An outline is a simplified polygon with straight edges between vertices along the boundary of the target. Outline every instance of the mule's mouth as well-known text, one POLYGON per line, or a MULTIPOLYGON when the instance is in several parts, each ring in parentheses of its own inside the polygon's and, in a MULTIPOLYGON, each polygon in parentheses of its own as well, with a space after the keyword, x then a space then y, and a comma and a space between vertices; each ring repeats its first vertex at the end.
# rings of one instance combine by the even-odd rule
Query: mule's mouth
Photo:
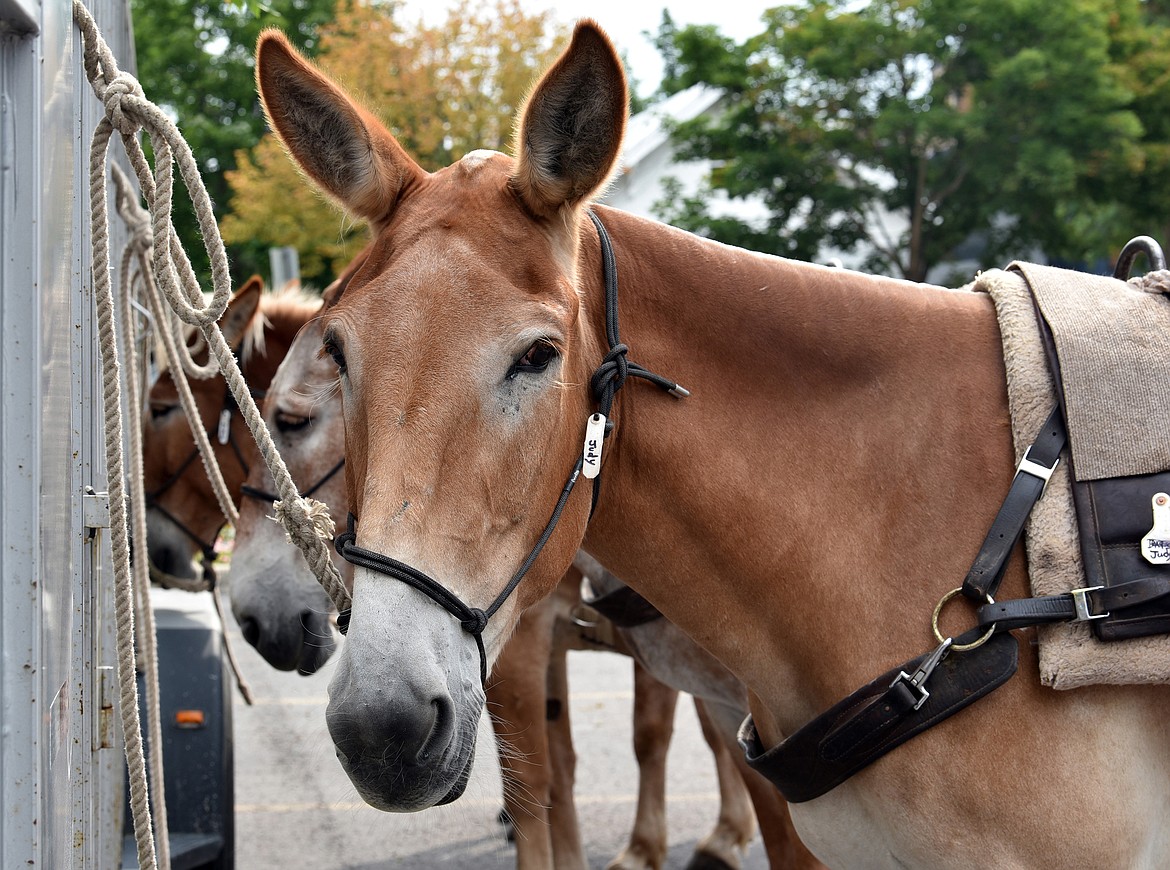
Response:
POLYGON ((389 763, 386 758, 374 758, 358 753, 352 761, 335 743, 336 755, 347 775, 363 800, 373 808, 386 812, 416 812, 455 801, 463 795, 469 782, 475 754, 475 736, 468 741, 455 739, 439 759, 416 764, 389 763))

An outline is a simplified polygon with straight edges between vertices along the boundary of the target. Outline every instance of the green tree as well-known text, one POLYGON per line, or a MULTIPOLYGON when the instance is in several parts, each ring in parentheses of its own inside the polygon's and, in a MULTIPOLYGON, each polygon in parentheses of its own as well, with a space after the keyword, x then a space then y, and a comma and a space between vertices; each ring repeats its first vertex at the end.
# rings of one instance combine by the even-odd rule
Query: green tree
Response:
POLYGON ((871 251, 867 269, 918 280, 973 233, 986 240, 983 256, 991 266, 1038 246, 1052 257, 1086 261, 1116 250, 1129 228, 1107 229, 1123 210, 1107 184, 1143 165, 1137 84, 1121 63, 1139 48, 1118 45, 1149 14, 1141 0, 982 0, 879 0, 860 6, 850 0, 808 0, 768 11, 765 32, 737 47, 714 31, 688 28, 676 33, 680 82, 707 81, 727 91, 725 114, 681 126, 676 136, 681 156, 716 160, 710 184, 734 197, 759 196, 770 214, 762 226, 711 215, 703 199, 669 191, 664 217, 731 243, 812 260, 823 247, 871 251), (888 237, 888 214, 900 216, 907 229, 888 237))
POLYGON ((1111 198, 1119 204, 1119 221, 1125 228, 1125 235, 1149 234, 1165 245, 1170 245, 1170 201, 1164 193, 1170 189, 1170 36, 1170 4, 1164 0, 1136 0, 1120 4, 1110 21, 1111 51, 1125 85, 1134 95, 1130 106, 1140 119, 1143 131, 1137 146, 1126 154, 1129 159, 1112 164, 1113 173, 1102 175, 1095 192, 1099 198, 1111 198))
MULTIPOLYGON (((282 29, 297 46, 310 55, 317 53, 317 29, 332 18, 336 0, 273 0, 232 3, 209 0, 132 0, 138 75, 147 96, 172 113, 194 153, 219 219, 225 214, 229 196, 225 173, 235 167, 237 150, 253 146, 266 129, 255 89, 253 52, 261 29, 272 26, 282 29)), ((178 192, 175 201, 175 224, 200 275, 210 272, 189 200, 178 192)), ((254 271, 267 270, 267 256, 263 246, 241 243, 228 248, 234 279, 241 280, 254 271)))
MULTIPOLYGON (((550 12, 528 14, 517 0, 465 0, 450 10, 444 22, 432 27, 419 22, 405 27, 394 4, 342 2, 333 21, 321 29, 318 60, 323 68, 364 101, 423 168, 435 171, 478 147, 505 151, 510 145, 514 119, 535 77, 555 58, 566 34, 553 25, 550 12)), ((303 276, 325 282, 357 252, 366 237, 361 226, 346 221, 339 212, 304 185, 270 133, 251 151, 238 153, 237 168, 226 174, 232 197, 230 213, 221 226, 225 238, 235 243, 256 239, 267 245, 293 245, 300 251, 303 276)))

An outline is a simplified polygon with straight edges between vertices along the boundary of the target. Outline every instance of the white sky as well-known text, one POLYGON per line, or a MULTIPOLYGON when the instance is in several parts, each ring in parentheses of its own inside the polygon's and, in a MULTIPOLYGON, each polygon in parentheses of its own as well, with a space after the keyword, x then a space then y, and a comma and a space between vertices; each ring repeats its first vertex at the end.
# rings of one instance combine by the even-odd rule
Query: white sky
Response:
MULTIPOLYGON (((646 95, 653 91, 661 79, 662 69, 658 53, 642 32, 657 33, 663 8, 668 9, 677 27, 690 24, 714 24, 726 35, 739 42, 762 30, 761 16, 765 10, 779 5, 783 0, 689 0, 667 2, 649 0, 522 0, 522 5, 533 13, 552 8, 556 18, 567 25, 582 17, 593 17, 608 33, 619 51, 627 55, 640 94, 646 95)), ((405 0, 402 21, 417 20, 420 10, 429 24, 441 21, 451 3, 445 0, 405 0)))

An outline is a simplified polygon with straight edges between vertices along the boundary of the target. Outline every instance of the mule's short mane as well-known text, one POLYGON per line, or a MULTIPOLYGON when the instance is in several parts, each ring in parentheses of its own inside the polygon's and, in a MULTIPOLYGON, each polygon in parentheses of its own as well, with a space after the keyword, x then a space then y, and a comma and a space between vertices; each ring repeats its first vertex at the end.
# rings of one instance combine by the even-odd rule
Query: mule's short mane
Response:
POLYGON ((265 334, 274 324, 286 320, 298 324, 297 328, 315 314, 322 306, 321 296, 304 288, 297 282, 288 282, 279 290, 262 295, 259 310, 252 320, 244 337, 240 353, 241 365, 246 364, 254 354, 266 355, 265 334))
MULTIPOLYGON (((239 347, 239 362, 243 367, 256 356, 266 356, 266 333, 278 324, 288 322, 296 325, 293 331, 305 323, 321 308, 322 302, 321 296, 303 287, 298 282, 289 282, 279 290, 263 293, 260 298, 259 308, 247 327, 239 347)), ((192 354, 197 360, 206 359, 206 343, 196 327, 184 324, 182 335, 183 340, 191 349, 192 354)), ((169 363, 160 342, 156 342, 155 357, 159 362, 159 374, 169 371, 169 363)))

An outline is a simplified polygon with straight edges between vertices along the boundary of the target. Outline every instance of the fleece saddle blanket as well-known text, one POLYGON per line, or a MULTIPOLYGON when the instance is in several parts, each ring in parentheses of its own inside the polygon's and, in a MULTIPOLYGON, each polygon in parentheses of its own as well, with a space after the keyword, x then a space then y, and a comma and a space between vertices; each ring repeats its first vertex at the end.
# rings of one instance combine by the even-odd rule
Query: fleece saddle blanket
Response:
MULTIPOLYGON (((1128 283, 1026 264, 1015 264, 1008 270, 982 272, 971 288, 989 294, 995 306, 1002 336, 1014 445, 1019 460, 1058 400, 1035 313, 1038 307, 1052 328, 1064 386, 1064 403, 1072 462, 1060 463, 1043 498, 1036 504, 1024 534, 1033 595, 1060 594, 1086 586, 1071 483, 1070 463, 1079 481, 1159 472, 1170 468, 1170 405, 1165 392, 1170 380, 1170 300, 1160 292, 1161 273, 1128 283), (1035 303, 1028 285, 1038 294, 1035 303)), ((1058 690, 1093 684, 1170 683, 1170 636, 1160 635, 1102 643, 1084 621, 1038 627, 1041 682, 1058 690)))

